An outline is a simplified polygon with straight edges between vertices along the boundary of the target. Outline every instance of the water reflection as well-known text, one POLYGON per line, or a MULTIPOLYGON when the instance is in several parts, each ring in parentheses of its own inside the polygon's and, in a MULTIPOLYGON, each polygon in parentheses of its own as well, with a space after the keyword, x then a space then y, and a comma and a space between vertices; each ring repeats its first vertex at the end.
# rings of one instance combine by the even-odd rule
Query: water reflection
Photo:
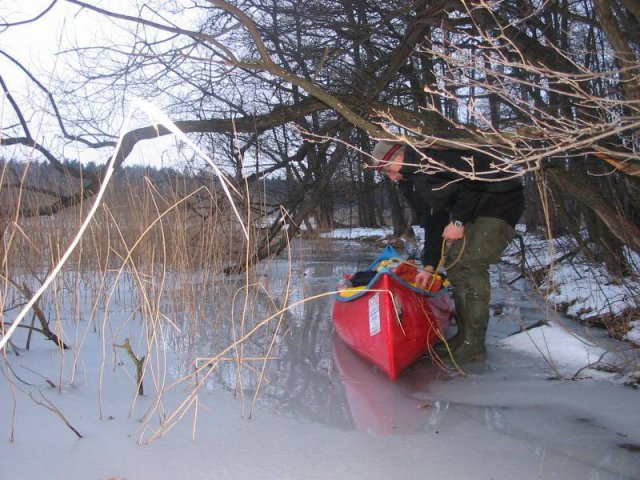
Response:
POLYGON ((412 395, 425 388, 429 381, 436 377, 435 369, 414 369, 392 382, 384 373, 373 367, 350 350, 348 346, 334 333, 332 340, 334 364, 339 376, 340 383, 346 398, 353 423, 357 430, 382 434, 401 434, 414 433, 426 429, 432 405, 430 401, 421 401, 412 395))
POLYGON ((242 279, 229 279, 221 283, 209 306, 210 318, 195 325, 186 319, 182 334, 173 339, 172 348, 181 352, 181 376, 192 370, 195 358, 210 358, 227 349, 230 344, 252 332, 241 344, 225 353, 208 373, 207 388, 231 391, 241 399, 242 413, 247 417, 257 405, 280 414, 342 429, 354 429, 381 434, 415 433, 438 427, 438 423, 448 410, 446 403, 433 400, 428 393, 430 382, 449 377, 449 373, 425 360, 402 374, 397 381, 392 382, 385 375, 353 353, 333 332, 331 321, 332 299, 328 296, 318 296, 332 291, 343 274, 368 266, 377 253, 373 249, 353 250, 338 242, 321 243, 307 242, 296 246, 297 263, 290 264, 288 260, 277 259, 261 266, 255 273, 255 286, 246 290, 242 279), (276 315, 282 309, 284 297, 291 307, 276 315))

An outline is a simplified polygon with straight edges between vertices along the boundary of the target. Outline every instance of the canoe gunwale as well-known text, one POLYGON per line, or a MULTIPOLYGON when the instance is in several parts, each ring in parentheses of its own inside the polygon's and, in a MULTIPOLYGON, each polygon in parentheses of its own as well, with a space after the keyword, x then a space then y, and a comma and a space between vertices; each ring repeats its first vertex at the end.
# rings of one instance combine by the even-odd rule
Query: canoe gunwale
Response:
POLYGON ((343 296, 338 293, 334 294, 334 299, 343 302, 348 302, 356 300, 369 293, 377 291, 386 291, 389 289, 378 289, 374 286, 384 274, 388 275, 405 287, 417 294, 428 297, 436 297, 449 293, 449 287, 444 287, 436 292, 428 291, 417 287, 413 285, 397 275, 390 269, 385 267, 378 271, 376 274, 363 289, 347 297, 343 296))

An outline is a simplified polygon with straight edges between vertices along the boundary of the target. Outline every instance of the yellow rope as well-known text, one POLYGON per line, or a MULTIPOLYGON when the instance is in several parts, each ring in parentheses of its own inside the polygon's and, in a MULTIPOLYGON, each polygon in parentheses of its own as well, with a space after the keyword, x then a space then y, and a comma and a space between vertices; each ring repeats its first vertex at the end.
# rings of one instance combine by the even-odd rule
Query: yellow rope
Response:
POLYGON ((430 290, 439 275, 438 274, 451 268, 459 261, 464 251, 466 244, 466 238, 463 234, 462 241, 462 246, 458 255, 450 265, 446 266, 445 267, 447 245, 448 243, 446 239, 443 239, 442 243, 441 252, 441 256, 438 265, 433 273, 431 281, 427 288, 430 290))
POLYGON ((441 260, 442 268, 446 270, 451 269, 461 258, 466 246, 466 237, 464 234, 462 237, 462 245, 459 253, 451 264, 445 267, 444 263, 446 255, 446 240, 443 239, 442 249, 441 256, 441 260))
MULTIPOLYGON (((451 268, 459 261, 466 247, 466 238, 463 234, 462 239, 462 246, 458 255, 450 265, 446 266, 445 267, 447 245, 448 243, 446 239, 443 239, 442 243, 440 260, 432 275, 431 280, 426 290, 431 290, 435 282, 438 278, 442 278, 441 272, 451 268)), ((400 264, 405 264, 410 266, 419 271, 423 268, 416 263, 411 262, 399 257, 392 257, 379 263, 377 270, 384 268, 391 268, 392 263, 396 262, 400 264)))
MULTIPOLYGON (((441 257, 436 272, 441 268, 445 270, 452 268, 459 261, 463 254, 466 246, 466 236, 463 235, 462 240, 462 245, 458 254, 451 264, 445 267, 445 266, 447 243, 446 239, 443 239, 441 253, 441 257)), ((440 338, 442 342, 445 346, 447 350, 448 355, 454 367, 460 374, 465 375, 465 373, 458 364, 454 356, 449 344, 442 334, 440 338)), ((432 283, 434 281, 432 278, 432 283)))
MULTIPOLYGON (((450 359, 453 366, 461 375, 466 376, 466 374, 459 365, 456 360, 453 354, 452 350, 443 333, 438 332, 438 336, 443 344, 445 345, 449 359, 450 359)), ((437 358, 438 362, 442 362, 438 355, 430 352, 433 359, 434 355, 437 358)))

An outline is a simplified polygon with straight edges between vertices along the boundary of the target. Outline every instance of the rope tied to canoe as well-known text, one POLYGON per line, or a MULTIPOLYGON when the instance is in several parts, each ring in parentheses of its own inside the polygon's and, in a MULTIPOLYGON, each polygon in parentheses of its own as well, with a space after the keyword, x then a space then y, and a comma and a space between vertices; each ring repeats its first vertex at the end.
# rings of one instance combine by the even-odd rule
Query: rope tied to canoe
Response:
MULTIPOLYGON (((462 245, 459 252, 454 260, 449 265, 445 265, 446 261, 447 250, 450 244, 446 239, 443 239, 441 249, 441 255, 437 266, 432 273, 431 279, 424 290, 434 291, 434 287, 439 280, 443 285, 448 286, 446 278, 445 272, 457 264, 465 250, 466 244, 466 238, 463 234, 462 241, 462 245)), ((377 265, 376 270, 379 271, 386 268, 391 270, 403 265, 409 266, 417 272, 428 271, 414 260, 408 260, 398 257, 392 257, 382 261, 377 265)))
POLYGON ((445 265, 446 260, 446 256, 449 244, 447 240, 443 238, 441 249, 441 254, 440 259, 437 266, 432 274, 431 279, 427 287, 427 290, 431 290, 436 281, 443 276, 444 272, 456 265, 460 259, 463 253, 466 246, 466 238, 463 234, 462 239, 462 245, 458 254, 451 264, 445 265))

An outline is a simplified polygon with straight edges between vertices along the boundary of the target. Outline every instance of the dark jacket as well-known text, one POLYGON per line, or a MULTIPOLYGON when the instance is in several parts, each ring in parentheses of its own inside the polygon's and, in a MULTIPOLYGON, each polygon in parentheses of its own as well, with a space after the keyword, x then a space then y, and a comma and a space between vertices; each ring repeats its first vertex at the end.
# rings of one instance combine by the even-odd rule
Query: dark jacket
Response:
POLYGON ((517 179, 509 179, 510 174, 496 170, 496 160, 486 155, 472 151, 422 149, 423 154, 450 168, 463 172, 472 172, 477 176, 487 180, 470 180, 455 172, 445 171, 421 172, 410 164, 424 164, 423 157, 410 147, 405 147, 404 165, 401 172, 412 188, 408 189, 406 184, 402 190, 409 202, 418 214, 425 231, 425 247, 422 261, 424 265, 437 265, 441 255, 442 233, 449 221, 459 221, 465 224, 473 221, 479 217, 501 218, 514 228, 521 215, 524 207, 524 200, 521 182, 517 179))

